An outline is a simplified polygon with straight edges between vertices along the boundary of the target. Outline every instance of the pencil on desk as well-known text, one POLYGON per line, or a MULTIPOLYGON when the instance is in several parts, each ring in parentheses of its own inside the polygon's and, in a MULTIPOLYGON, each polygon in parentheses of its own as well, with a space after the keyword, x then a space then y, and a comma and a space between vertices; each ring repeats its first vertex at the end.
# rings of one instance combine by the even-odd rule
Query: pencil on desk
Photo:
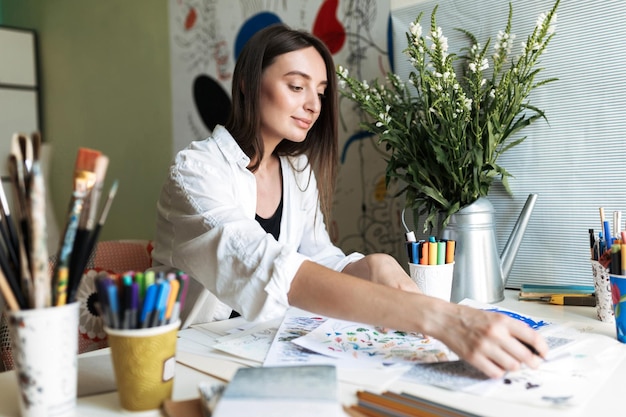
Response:
POLYGON ((359 391, 357 394, 358 402, 356 406, 350 407, 369 416, 381 416, 385 417, 402 415, 403 416, 430 417, 478 417, 474 414, 470 413, 409 394, 404 393, 400 394, 387 391, 381 394, 378 394, 366 391, 359 391))

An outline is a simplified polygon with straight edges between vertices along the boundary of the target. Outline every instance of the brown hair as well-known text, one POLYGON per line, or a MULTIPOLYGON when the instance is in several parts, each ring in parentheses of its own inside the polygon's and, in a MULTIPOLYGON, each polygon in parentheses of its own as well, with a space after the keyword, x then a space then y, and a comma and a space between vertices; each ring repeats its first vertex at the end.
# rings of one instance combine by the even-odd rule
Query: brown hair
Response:
POLYGON ((278 155, 294 155, 306 154, 317 180, 322 212, 327 221, 330 221, 338 158, 337 126, 338 122, 337 107, 337 85, 333 59, 328 49, 322 41, 308 32, 291 29, 282 23, 264 28, 253 35, 243 48, 237 60, 232 78, 232 109, 226 127, 253 163, 250 168, 253 172, 257 169, 264 150, 263 141, 259 136, 260 128, 259 99, 262 73, 280 55, 312 46, 319 52, 325 63, 328 81, 319 116, 303 142, 281 141, 274 152, 278 155))

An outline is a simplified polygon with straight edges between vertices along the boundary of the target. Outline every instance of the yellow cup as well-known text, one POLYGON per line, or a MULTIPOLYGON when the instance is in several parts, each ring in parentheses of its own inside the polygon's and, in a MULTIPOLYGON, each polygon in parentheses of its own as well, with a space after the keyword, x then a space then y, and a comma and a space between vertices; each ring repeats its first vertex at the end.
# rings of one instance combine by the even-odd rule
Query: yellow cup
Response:
POLYGON ((111 354, 120 401, 123 408, 129 411, 142 411, 156 409, 167 399, 171 398, 174 378, 176 342, 180 321, 170 324, 161 326, 139 329, 119 329, 105 328, 111 350, 111 354))

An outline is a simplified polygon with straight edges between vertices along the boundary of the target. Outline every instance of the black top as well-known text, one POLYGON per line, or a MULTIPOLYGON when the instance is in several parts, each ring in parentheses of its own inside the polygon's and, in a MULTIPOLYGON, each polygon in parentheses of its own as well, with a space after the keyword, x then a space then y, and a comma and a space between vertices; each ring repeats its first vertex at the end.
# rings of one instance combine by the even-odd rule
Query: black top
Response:
POLYGON ((274 214, 269 218, 266 219, 259 216, 260 215, 255 215, 256 220, 262 227, 266 232, 272 234, 275 239, 278 240, 280 232, 280 226, 282 217, 283 203, 283 199, 281 194, 281 199, 278 207, 274 214))

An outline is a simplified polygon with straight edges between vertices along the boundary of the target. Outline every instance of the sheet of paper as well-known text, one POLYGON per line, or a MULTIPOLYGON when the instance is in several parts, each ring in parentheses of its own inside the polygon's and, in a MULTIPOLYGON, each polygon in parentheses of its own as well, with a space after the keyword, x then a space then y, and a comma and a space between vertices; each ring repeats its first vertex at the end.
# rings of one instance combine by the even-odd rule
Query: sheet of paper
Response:
POLYGON ((213 346, 216 342, 216 339, 194 329, 184 329, 179 332, 179 337, 177 341, 177 358, 178 356, 178 352, 184 352, 206 357, 228 360, 248 366, 258 366, 260 362, 244 358, 240 356, 232 355, 220 350, 214 349, 213 346))
POLYGON ((410 365, 423 362, 445 362, 459 359, 456 355, 440 341, 415 333, 411 333, 393 330, 383 330, 369 325, 334 319, 328 319, 314 330, 303 336, 292 340, 295 344, 318 353, 341 359, 350 359, 365 363, 375 363, 385 366, 410 365))
POLYGON ((278 318, 264 323, 261 323, 242 331, 234 333, 218 338, 212 348, 234 355, 261 363, 263 362, 272 343, 282 319, 278 318))
POLYGON ((302 364, 325 364, 338 365, 338 359, 322 355, 292 343, 294 339, 305 335, 312 331, 328 319, 327 318, 293 307, 288 309, 267 354, 264 362, 264 366, 280 366, 302 364))

